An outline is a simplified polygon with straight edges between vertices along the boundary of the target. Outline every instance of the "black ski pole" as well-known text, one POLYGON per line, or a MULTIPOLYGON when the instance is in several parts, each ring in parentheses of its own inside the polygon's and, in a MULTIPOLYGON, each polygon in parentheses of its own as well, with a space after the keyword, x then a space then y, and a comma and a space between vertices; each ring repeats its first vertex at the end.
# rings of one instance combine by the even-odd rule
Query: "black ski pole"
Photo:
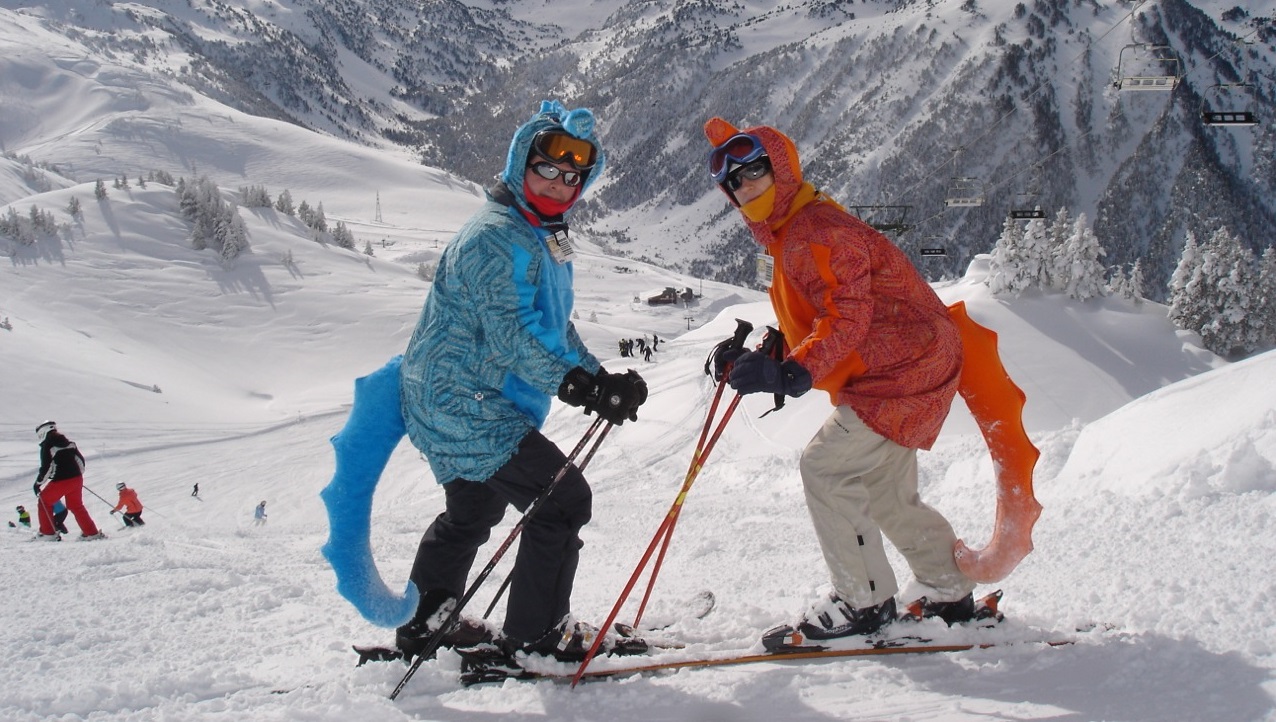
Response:
MULTIPOLYGON (((52 521, 54 517, 51 507, 47 506, 38 492, 36 495, 38 507, 37 516, 37 522, 39 517, 38 512, 42 508, 52 521)), ((55 520, 54 527, 54 535, 61 541, 61 534, 57 527, 55 520)))
MULTIPOLYGON (((593 422, 567 460, 542 493, 527 508, 508 536, 498 548, 492 558, 475 579, 440 627, 435 631, 391 694, 390 699, 394 701, 424 661, 436 652, 445 634, 459 618, 462 611, 491 573, 526 525, 547 498, 551 495, 573 464, 575 456, 581 451, 604 421, 601 417, 593 422)), ((614 424, 608 422, 592 445, 579 467, 583 469, 589 462, 614 424)))
POLYGON ((493 611, 512 581, 513 571, 511 570, 506 576, 483 615, 483 619, 487 619, 493 611))

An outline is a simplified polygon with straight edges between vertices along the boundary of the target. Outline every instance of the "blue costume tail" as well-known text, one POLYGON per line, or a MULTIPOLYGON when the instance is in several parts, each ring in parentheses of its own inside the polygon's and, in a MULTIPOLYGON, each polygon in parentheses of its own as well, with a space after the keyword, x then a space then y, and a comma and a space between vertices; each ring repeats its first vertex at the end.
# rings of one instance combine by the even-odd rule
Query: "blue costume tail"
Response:
POLYGON ((406 433, 401 411, 399 371, 402 356, 396 356, 378 371, 356 380, 354 402, 346 425, 331 440, 336 456, 336 470, 330 483, 320 494, 328 513, 330 532, 328 542, 320 549, 337 574, 337 591, 355 606, 365 619, 381 627, 397 627, 411 620, 420 598, 414 583, 408 582, 403 596, 396 596, 387 588, 378 571, 370 547, 371 506, 376 486, 392 452, 406 433))

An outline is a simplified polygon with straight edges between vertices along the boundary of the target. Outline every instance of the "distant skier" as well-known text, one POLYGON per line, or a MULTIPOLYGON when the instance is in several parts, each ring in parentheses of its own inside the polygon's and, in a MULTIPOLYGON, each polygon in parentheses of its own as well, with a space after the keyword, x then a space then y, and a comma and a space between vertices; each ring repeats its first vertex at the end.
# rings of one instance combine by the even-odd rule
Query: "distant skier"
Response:
POLYGON ((262 500, 257 506, 254 513, 254 525, 265 525, 267 518, 266 509, 266 501, 262 500))
MULTIPOLYGON (((29 514, 23 505, 17 505, 16 509, 18 516, 18 523, 23 526, 30 527, 31 525, 30 515, 29 514)), ((12 522, 9 526, 13 526, 12 522)))
POLYGON ((127 527, 140 526, 145 525, 142 516, 143 507, 135 490, 126 486, 125 482, 120 482, 115 485, 119 495, 119 501, 110 514, 114 514, 123 509, 122 519, 127 527))
POLYGON ((105 538, 89 514, 82 501, 85 460, 75 444, 57 430, 55 422, 46 420, 37 427, 36 433, 40 446, 40 467, 33 488, 38 499, 39 534, 37 539, 55 541, 60 539, 53 521, 52 510, 54 503, 62 498, 82 531, 82 539, 89 540, 105 538))
POLYGON ((198 498, 199 496, 199 484, 195 482, 190 496, 198 498))

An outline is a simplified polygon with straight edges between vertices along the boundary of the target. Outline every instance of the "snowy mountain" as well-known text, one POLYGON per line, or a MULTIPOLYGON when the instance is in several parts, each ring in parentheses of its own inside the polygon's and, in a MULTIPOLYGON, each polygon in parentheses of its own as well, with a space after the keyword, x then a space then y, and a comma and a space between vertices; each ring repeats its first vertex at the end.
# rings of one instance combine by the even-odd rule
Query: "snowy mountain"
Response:
MULTIPOLYGON (((9 719, 436 719, 543 718, 639 720, 1001 719, 1255 720, 1272 718, 1276 607, 1270 583, 1276 452, 1276 353, 1228 366, 1169 325, 1162 305, 1031 296, 1009 302, 987 295, 983 261, 939 293, 997 331, 1007 368, 1027 393, 1026 424, 1042 454, 1035 485, 1045 511, 1035 533, 1036 549, 1002 585, 1013 624, 1076 637, 1067 648, 1013 647, 932 658, 750 666, 590 684, 576 690, 551 683, 460 689, 451 654, 424 666, 397 703, 385 698, 404 670, 395 664, 355 669, 348 643, 386 640, 334 592, 335 577, 317 552, 328 534, 319 492, 334 471, 328 438, 343 425, 354 380, 403 348, 426 288, 411 267, 438 254, 436 234, 420 227, 444 206, 460 215, 475 202, 465 191, 442 195, 415 220, 378 229, 396 241, 373 257, 316 243, 292 218, 243 210, 253 247, 228 268, 211 252, 188 249, 171 189, 154 183, 90 202, 64 242, 15 250, 4 273, 0 361, 19 382, 0 388, 0 497, 7 506, 30 502, 35 423, 53 417, 87 454, 90 511, 111 537, 99 543, 32 544, 22 529, 0 535, 12 583, 5 586, 0 641, 9 661, 0 692, 0 716, 9 719), (106 515, 116 480, 132 484, 147 505, 145 529, 124 531, 106 515), (252 527, 252 508, 267 499, 269 523, 252 527), (1098 622, 1103 631, 1070 632, 1098 622)), ((650 306, 632 297, 641 290, 693 281, 608 255, 586 242, 578 272, 579 328, 611 369, 637 368, 653 388, 639 422, 616 429, 588 470, 597 498, 575 600, 576 614, 598 621, 606 614, 680 484, 712 390, 700 367, 710 347, 744 317, 759 326, 773 319, 758 293, 707 281, 693 307, 650 306), (653 363, 617 357, 616 340, 654 331, 665 340, 653 363)), ((763 628, 799 613, 824 584, 824 569, 806 518, 795 463, 799 450, 829 410, 825 399, 811 394, 762 419, 767 399, 747 398, 690 494, 647 619, 676 620, 680 603, 706 588, 720 600, 712 615, 678 630, 694 651, 748 647, 763 628)), ((977 547, 987 540, 995 507, 992 462, 960 402, 935 449, 922 457, 924 494, 977 547)), ((420 532, 442 503, 424 462, 404 445, 378 487, 373 548, 391 585, 404 582, 420 532)), ((546 429, 551 438, 570 444, 588 421, 572 408, 556 407, 546 429)), ((88 184, 50 191, 31 200, 55 209, 92 192, 88 184)), ((363 174, 393 174, 393 157, 363 160, 363 174)), ((492 599, 494 580, 472 602, 477 613, 492 599)), ((341 142, 315 140, 338 154, 341 142)))
MULTIPOLYGON (((4 148, 70 168, 79 179, 125 172, 126 144, 169 144, 182 119, 169 113, 143 124, 129 117, 161 92, 180 102, 195 93, 258 116, 280 119, 371 146, 393 146, 477 184, 485 184, 495 171, 488 150, 506 146, 509 127, 547 94, 598 110, 613 159, 608 180, 590 205, 608 250, 707 278, 749 283, 752 247, 700 170, 704 147, 700 125, 713 114, 741 123, 774 123, 796 138, 812 180, 838 200, 878 223, 910 226, 899 242, 909 252, 941 246, 948 254, 924 260, 931 278, 960 276, 974 254, 990 250, 1009 209, 1067 209, 1090 219, 1116 269, 1142 258, 1149 296, 1160 300, 1188 229, 1203 237, 1224 225, 1258 251, 1272 245, 1276 214, 1274 20, 1269 6, 1240 7, 1225 1, 1085 2, 848 2, 833 0, 718 2, 698 0, 434 0, 406 5, 378 0, 307 0, 78 3, 4 1, 0 5, 22 54, 7 54, 0 94, 8 108, 4 148), (23 95, 32 82, 77 84, 106 66, 116 66, 90 106, 115 109, 110 123, 50 129, 47 109, 29 108, 23 95), (1205 126, 1200 117, 1203 107, 1255 111, 1261 124, 1250 127, 1205 126), (1124 79, 1149 75, 1181 77, 1173 93, 1118 91, 1124 79), (31 67, 52 49, 61 60, 57 70, 31 67), (957 197, 983 199, 982 205, 949 205, 957 197)), ((232 158, 200 167, 222 181, 247 171, 232 158)), ((169 157, 167 171, 190 170, 189 159, 169 157)))
MULTIPOLYGON (((404 155, 245 112, 147 75, 121 54, 95 51, 6 4, 0 24, 0 134, 11 157, 0 159, 0 200, 23 215, 33 206, 56 220, 57 232, 28 246, 0 237, 0 367, 0 503, 31 505, 36 423, 51 417, 86 452, 89 510, 110 538, 96 542, 28 543, 29 531, 0 527, 0 548, 10 580, 0 592, 0 648, 8 653, 0 687, 0 719, 187 720, 702 720, 1276 720, 1276 517, 1276 351, 1229 365, 1167 322, 1164 306, 1111 298, 1083 303, 1031 292, 1012 300, 988 295, 983 257, 936 290, 998 333, 1005 366, 1028 397, 1024 423, 1041 452, 1034 483, 1044 512, 1034 531, 1035 551, 1003 582, 1009 635, 1041 632, 1077 640, 1058 649, 1026 644, 937 656, 708 669, 592 683, 573 690, 550 682, 462 689, 451 654, 424 665, 397 702, 386 699, 404 671, 399 665, 355 666, 349 643, 388 640, 335 592, 333 572, 318 553, 329 531, 319 493, 334 473, 330 437, 345 423, 354 381, 404 348, 429 284, 420 276, 481 199, 475 184, 404 155), (153 170, 214 177, 228 200, 250 183, 325 207, 330 223, 345 222, 357 238, 356 250, 340 249, 281 211, 240 207, 250 246, 231 262, 194 248, 171 185, 136 181, 153 170), (117 481, 129 482, 147 506, 145 529, 123 530, 108 514, 117 481), (252 508, 267 500, 269 523, 253 527, 252 508), (93 196, 96 178, 106 179, 106 198, 93 196)), ((580 226, 576 324, 610 370, 637 369, 653 391, 637 422, 615 429, 587 471, 596 499, 574 597, 574 613, 596 623, 604 618, 682 483, 713 388, 701 371, 707 351, 744 317, 760 328, 773 320, 763 293, 613 255, 614 240, 601 213, 580 226), (665 341, 652 363, 618 356, 617 341, 655 332, 665 341), (641 298, 667 286, 695 289, 691 306, 649 306, 641 298)), ((763 629, 801 613, 826 581, 795 466, 801 448, 829 411, 827 399, 811 393, 763 419, 769 399, 746 398, 690 493, 646 619, 674 622, 684 601, 705 588, 718 595, 713 614, 675 629, 690 653, 749 647, 763 629)), ((987 543, 996 510, 992 463, 969 415, 958 401, 935 449, 922 455, 922 492, 974 547, 987 543)), ((374 502, 373 551, 390 586, 404 584, 421 531, 441 508, 441 492, 414 449, 398 448, 374 502)), ((589 419, 556 405, 545 432, 563 446, 576 441, 589 419)), ((471 603, 480 614, 498 587, 493 579, 471 603)), ((598 4, 580 3, 582 24, 602 19, 598 4)), ((67 7, 85 16, 122 7, 67 7)), ((260 16, 289 7, 262 3, 260 16)))

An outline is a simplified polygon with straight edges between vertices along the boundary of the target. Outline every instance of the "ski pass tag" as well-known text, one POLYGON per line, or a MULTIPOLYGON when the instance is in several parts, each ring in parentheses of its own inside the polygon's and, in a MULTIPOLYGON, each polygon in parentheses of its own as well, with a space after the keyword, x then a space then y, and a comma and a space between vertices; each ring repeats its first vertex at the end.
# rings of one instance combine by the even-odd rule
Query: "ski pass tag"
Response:
POLYGON ((551 255, 557 263, 564 264, 574 260, 576 256, 574 249, 569 240, 567 230, 564 228, 555 231, 546 237, 546 242, 551 255))
POLYGON ((759 284, 769 289, 773 283, 774 277, 775 259, 766 253, 758 253, 756 257, 756 279, 759 284))

